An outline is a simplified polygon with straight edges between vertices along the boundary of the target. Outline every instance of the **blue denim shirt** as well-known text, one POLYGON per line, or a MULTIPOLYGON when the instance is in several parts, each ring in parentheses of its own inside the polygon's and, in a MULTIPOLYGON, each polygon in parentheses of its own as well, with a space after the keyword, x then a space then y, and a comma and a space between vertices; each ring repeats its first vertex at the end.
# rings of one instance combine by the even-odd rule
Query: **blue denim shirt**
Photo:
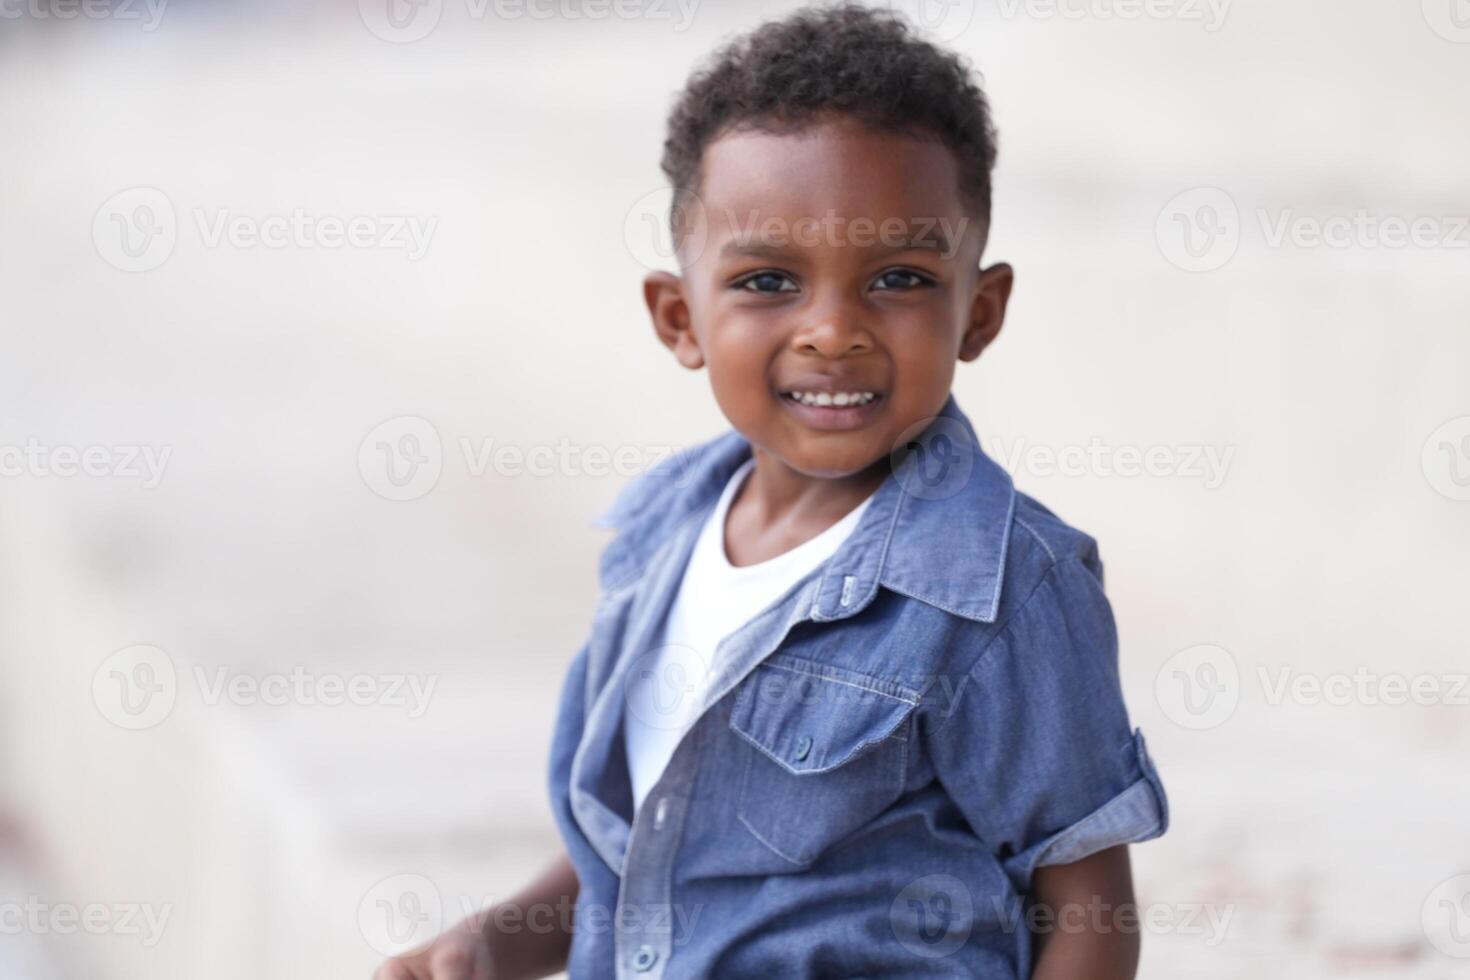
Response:
POLYGON ((751 446, 733 430, 653 469, 624 489, 602 522, 619 530, 600 561, 601 592, 588 639, 571 664, 564 684, 551 752, 550 785, 555 816, 581 883, 568 971, 573 980, 720 977, 968 977, 989 980, 1030 977, 1032 940, 1022 916, 1035 869, 1163 834, 1168 822, 1166 795, 1139 733, 1131 728, 1119 686, 1116 635, 1094 541, 1014 489, 1009 476, 980 450, 973 428, 950 396, 941 415, 907 446, 852 533, 829 560, 720 644, 704 708, 635 817, 623 744, 625 692, 633 664, 653 649, 701 523, 751 446))

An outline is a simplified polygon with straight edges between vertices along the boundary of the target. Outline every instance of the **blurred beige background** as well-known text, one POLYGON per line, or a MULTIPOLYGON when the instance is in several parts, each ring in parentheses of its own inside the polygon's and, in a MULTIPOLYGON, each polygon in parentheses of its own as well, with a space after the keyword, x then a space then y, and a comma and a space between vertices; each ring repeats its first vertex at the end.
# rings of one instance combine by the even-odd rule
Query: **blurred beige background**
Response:
MULTIPOLYGON (((0 698, 0 975, 17 980, 365 977, 382 954, 513 890, 558 847, 544 788, 545 755, 560 674, 588 625, 602 535, 590 523, 634 471, 723 427, 702 377, 679 370, 647 329, 638 280, 662 250, 644 220, 659 205, 662 116, 689 69, 719 41, 795 4, 640 0, 623 4, 463 1, 80 6, 80 0, 14 0, 0 21, 0 698)), ((1158 916, 1145 941, 1144 978, 1460 977, 1470 973, 1470 695, 1465 630, 1470 578, 1470 126, 1470 8, 1462 1, 957 0, 907 8, 983 70, 1002 138, 991 256, 1016 265, 1019 286, 1002 340, 956 382, 959 401, 1021 486, 1100 539, 1121 632, 1128 699, 1171 793, 1171 833, 1134 851, 1140 897, 1158 916)))

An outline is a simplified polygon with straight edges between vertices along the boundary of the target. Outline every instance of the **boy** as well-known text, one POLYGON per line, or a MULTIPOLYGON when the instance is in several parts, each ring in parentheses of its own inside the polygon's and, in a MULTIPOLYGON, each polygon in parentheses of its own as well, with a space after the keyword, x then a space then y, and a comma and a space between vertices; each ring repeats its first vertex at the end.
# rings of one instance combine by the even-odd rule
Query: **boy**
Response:
POLYGON ((571 977, 952 977, 1117 980, 1134 976, 1139 946, 1126 844, 1156 837, 1167 827, 1166 795, 1120 698, 1114 629, 1094 542, 1022 494, 984 453, 949 391, 956 362, 974 360, 999 334, 1013 278, 1007 265, 979 266, 988 229, 994 137, 985 100, 959 60, 912 36, 898 17, 856 5, 806 10, 737 41, 691 80, 671 115, 663 166, 685 204, 674 215, 680 274, 650 274, 643 289, 657 335, 684 368, 704 369, 733 430, 631 484, 603 520, 620 531, 601 559, 602 592, 589 638, 567 675, 551 754, 551 793, 567 852, 527 891, 378 972, 386 980, 506 980, 568 969, 571 977))

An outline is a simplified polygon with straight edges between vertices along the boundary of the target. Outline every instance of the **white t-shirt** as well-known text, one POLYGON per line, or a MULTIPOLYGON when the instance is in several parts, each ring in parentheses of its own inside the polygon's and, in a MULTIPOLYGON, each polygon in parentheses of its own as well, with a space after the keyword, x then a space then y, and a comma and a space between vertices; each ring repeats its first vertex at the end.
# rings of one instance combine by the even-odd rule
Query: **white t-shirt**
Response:
POLYGON ((829 528, 791 550, 763 562, 743 567, 731 566, 724 548, 725 521, 731 502, 755 462, 752 457, 732 475, 701 530, 664 624, 658 647, 642 655, 632 666, 626 683, 625 744, 635 808, 641 804, 666 767, 684 734, 697 720, 714 672, 716 644, 760 613, 833 554, 857 524, 872 495, 829 528))

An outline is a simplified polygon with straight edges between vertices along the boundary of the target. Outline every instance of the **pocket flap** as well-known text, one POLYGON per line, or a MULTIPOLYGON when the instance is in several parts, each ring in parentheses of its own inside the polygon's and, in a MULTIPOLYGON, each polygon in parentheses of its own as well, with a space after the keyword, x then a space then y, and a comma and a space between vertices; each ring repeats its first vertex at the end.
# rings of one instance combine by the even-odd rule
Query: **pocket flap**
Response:
POLYGON ((901 729, 917 705, 918 696, 890 683, 827 665, 769 661, 758 666, 743 683, 731 710, 730 728, 792 774, 822 773, 841 766, 889 737, 907 737, 901 729))

